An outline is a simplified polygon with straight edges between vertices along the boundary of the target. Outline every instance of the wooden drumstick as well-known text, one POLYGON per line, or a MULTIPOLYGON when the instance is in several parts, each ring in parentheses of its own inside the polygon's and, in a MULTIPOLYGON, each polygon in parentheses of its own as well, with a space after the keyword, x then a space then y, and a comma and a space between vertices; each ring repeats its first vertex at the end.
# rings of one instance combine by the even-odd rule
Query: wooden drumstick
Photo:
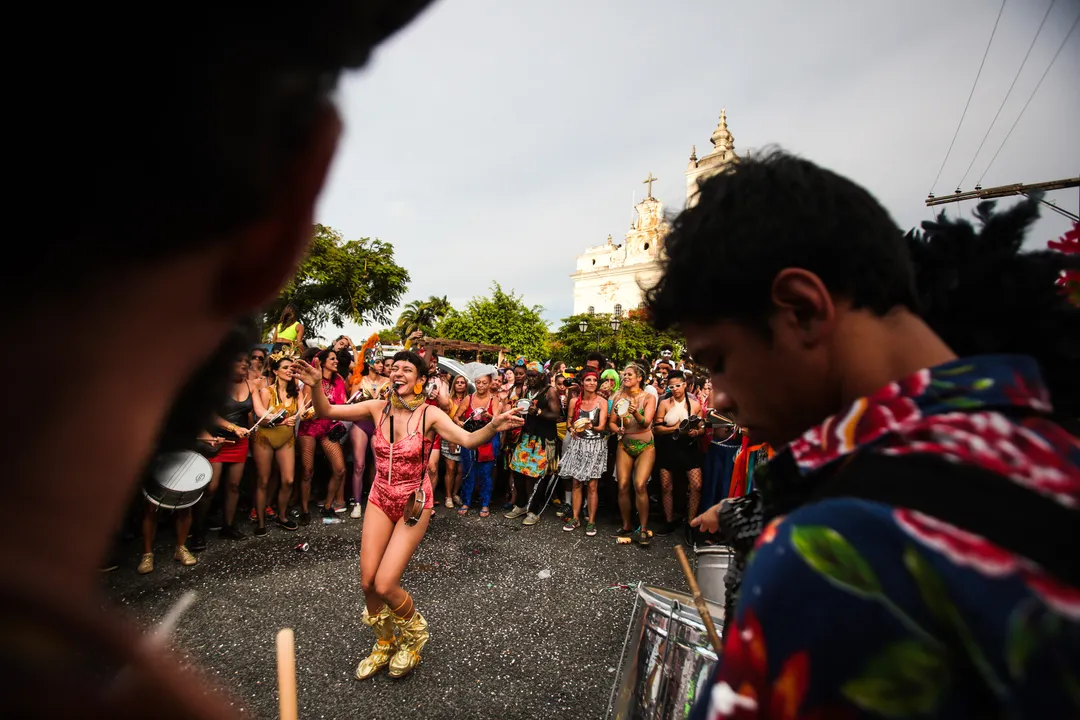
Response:
POLYGON ((297 688, 295 662, 294 631, 290 628, 284 628, 279 631, 276 637, 278 686, 279 686, 279 708, 281 720, 298 720, 297 688))
POLYGON ((676 545, 675 552, 687 581, 696 607, 701 617, 711 644, 715 652, 720 655, 722 651, 722 642, 713 623, 707 604, 701 593, 686 555, 681 545, 676 545))

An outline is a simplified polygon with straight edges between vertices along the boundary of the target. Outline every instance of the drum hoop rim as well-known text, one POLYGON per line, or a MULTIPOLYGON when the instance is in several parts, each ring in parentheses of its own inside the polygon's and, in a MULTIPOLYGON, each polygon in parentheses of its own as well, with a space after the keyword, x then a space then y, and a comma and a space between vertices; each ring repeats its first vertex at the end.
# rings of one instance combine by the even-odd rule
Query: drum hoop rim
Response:
MULTIPOLYGON (((697 610, 693 603, 692 595, 660 586, 646 585, 642 583, 638 586, 637 595, 638 599, 648 602, 649 597, 643 597, 642 592, 657 589, 663 590, 687 598, 688 602, 674 599, 665 599, 657 603, 648 603, 653 607, 665 611, 669 617, 674 617, 674 601, 679 602, 680 606, 692 610, 697 614, 697 610)), ((700 619, 696 622, 691 619, 687 622, 704 633, 705 629, 704 623, 700 619)), ((723 611, 723 606, 715 601, 706 599, 707 606, 711 606, 723 611)), ((681 621, 687 619, 681 614, 676 617, 681 621)))

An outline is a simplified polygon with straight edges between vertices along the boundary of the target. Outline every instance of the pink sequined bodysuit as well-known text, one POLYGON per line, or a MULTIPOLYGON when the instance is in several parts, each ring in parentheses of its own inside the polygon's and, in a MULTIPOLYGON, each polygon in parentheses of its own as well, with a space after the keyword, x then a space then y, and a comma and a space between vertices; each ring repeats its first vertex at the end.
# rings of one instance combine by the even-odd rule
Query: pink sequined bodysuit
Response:
POLYGON ((391 445, 383 430, 387 415, 383 415, 372 437, 372 446, 375 459, 375 477, 369 497, 369 502, 380 509, 395 524, 402 518, 409 495, 419 487, 423 488, 426 497, 424 507, 431 510, 434 506, 432 486, 426 470, 427 456, 424 439, 426 431, 425 417, 427 405, 410 416, 405 428, 396 430, 395 444, 391 445), (409 431, 407 426, 415 424, 413 428, 409 431), (401 438, 402 429, 406 431, 401 438))

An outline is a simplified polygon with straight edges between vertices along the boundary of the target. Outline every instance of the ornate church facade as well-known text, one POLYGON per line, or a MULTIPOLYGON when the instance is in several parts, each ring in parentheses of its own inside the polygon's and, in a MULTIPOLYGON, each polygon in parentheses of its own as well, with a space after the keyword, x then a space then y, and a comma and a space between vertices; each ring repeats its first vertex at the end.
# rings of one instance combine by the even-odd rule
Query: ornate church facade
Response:
MULTIPOLYGON (((651 172, 643 182, 648 187, 646 197, 635 206, 636 218, 621 244, 616 244, 610 234, 604 244, 588 248, 577 257, 576 272, 570 276, 574 282, 574 314, 627 312, 642 305, 642 288, 654 283, 659 277, 659 259, 669 227, 664 216, 663 204, 652 195, 652 184, 656 179, 651 172)), ((734 140, 727 126, 726 111, 722 111, 718 125, 711 137, 713 151, 699 159, 693 147, 686 173, 686 207, 692 207, 697 201, 698 189, 701 183, 739 160, 734 149, 734 140)))

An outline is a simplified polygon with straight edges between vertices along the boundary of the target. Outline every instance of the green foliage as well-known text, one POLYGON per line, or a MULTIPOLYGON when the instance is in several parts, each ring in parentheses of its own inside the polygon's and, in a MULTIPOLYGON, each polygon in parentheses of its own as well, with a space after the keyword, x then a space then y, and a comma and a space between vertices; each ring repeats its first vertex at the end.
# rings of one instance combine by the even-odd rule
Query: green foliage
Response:
POLYGON ((436 325, 444 318, 454 310, 445 296, 441 297, 431 296, 427 301, 415 300, 406 305, 398 319, 395 330, 401 338, 405 338, 417 330, 421 331, 426 335, 434 335, 436 325))
POLYGON ((379 341, 384 345, 396 345, 401 343, 402 339, 396 330, 388 328, 383 328, 378 331, 379 341))
POLYGON ((671 332, 660 332, 648 324, 646 317, 641 312, 633 311, 620 318, 620 326, 617 334, 611 330, 609 314, 578 314, 563 319, 562 324, 553 334, 550 345, 550 356, 555 360, 562 360, 573 366, 582 364, 589 352, 598 351, 623 363, 643 355, 655 358, 663 345, 672 345, 677 360, 685 344, 681 336, 671 332), (582 319, 588 323, 588 330, 582 334, 579 326, 582 319))
POLYGON ((451 310, 437 326, 434 334, 441 338, 496 345, 509 348, 512 353, 524 355, 532 359, 545 359, 544 354, 549 335, 547 327, 541 316, 543 308, 539 306, 526 306, 521 297, 513 293, 504 291, 498 283, 493 283, 489 296, 473 298, 462 312, 451 310))
POLYGON ((319 328, 328 323, 340 326, 347 320, 361 325, 376 322, 388 322, 392 311, 399 303, 407 288, 409 272, 395 263, 393 244, 367 238, 346 241, 339 232, 328 226, 316 223, 311 248, 294 276, 281 292, 277 300, 264 311, 265 327, 273 327, 286 303, 293 302, 298 306, 307 338, 317 337, 319 328))

